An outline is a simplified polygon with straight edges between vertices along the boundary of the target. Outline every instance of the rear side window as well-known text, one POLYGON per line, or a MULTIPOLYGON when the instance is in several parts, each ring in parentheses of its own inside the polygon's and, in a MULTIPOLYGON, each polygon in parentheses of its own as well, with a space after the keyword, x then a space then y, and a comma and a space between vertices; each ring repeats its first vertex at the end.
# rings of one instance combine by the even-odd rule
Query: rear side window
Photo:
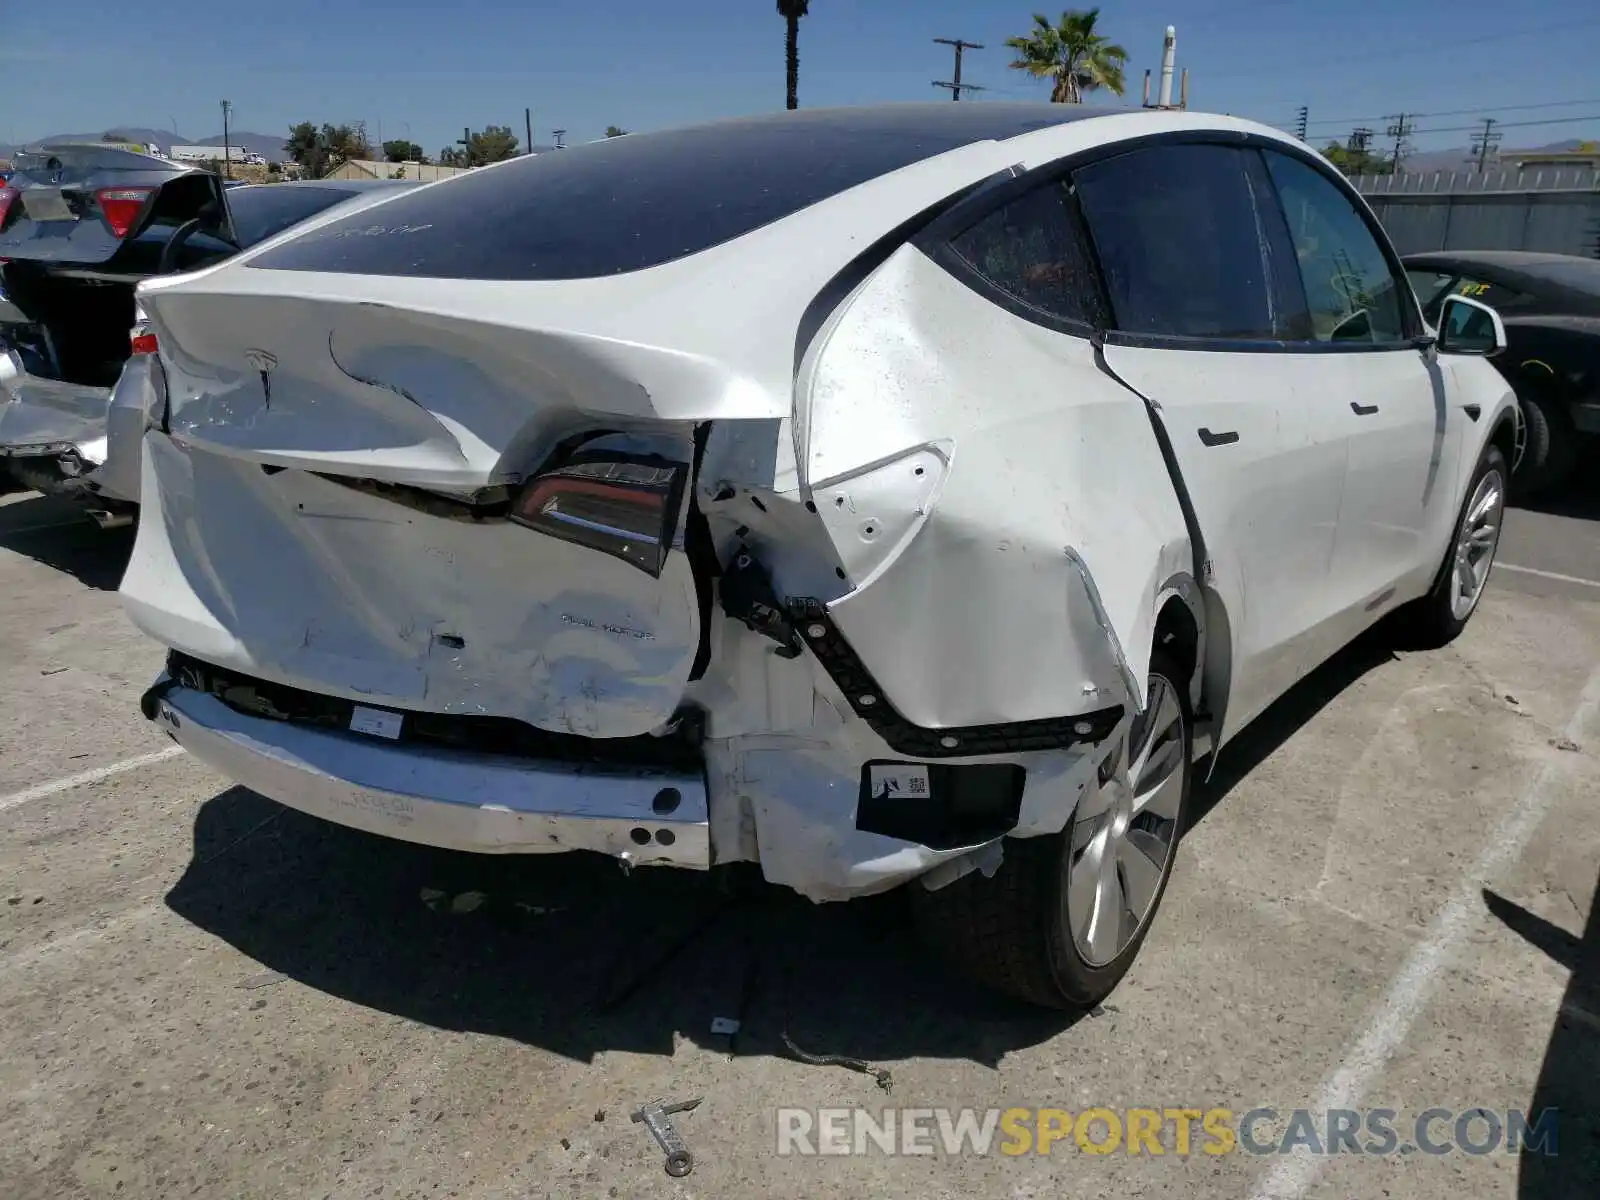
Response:
POLYGON ((1091 325, 1098 325, 1098 288, 1089 257, 1069 217, 1063 183, 1054 182, 1030 191, 983 218, 951 242, 951 248, 988 282, 1025 305, 1055 317, 1091 325))
POLYGON ((1395 345, 1406 340, 1402 288, 1379 243, 1350 198, 1316 168, 1293 157, 1270 150, 1262 153, 1278 192, 1297 259, 1311 317, 1314 341, 1395 345))
POLYGON ((345 200, 351 199, 356 193, 343 189, 280 185, 260 185, 227 190, 227 202, 241 250, 255 245, 345 200))
POLYGON ((1136 334, 1225 339, 1273 339, 1276 335, 1265 256, 1240 151, 1227 146, 1181 144, 1137 150, 1094 163, 1074 173, 1074 184, 1097 251, 1118 330, 1136 334))

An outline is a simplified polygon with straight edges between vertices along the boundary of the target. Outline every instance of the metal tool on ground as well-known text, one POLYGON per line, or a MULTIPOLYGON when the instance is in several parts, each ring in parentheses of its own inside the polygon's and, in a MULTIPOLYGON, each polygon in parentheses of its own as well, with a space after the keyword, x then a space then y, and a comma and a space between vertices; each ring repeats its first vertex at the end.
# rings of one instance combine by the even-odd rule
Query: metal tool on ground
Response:
POLYGON ((880 1089, 884 1091, 892 1091, 892 1075, 889 1069, 878 1067, 866 1060, 846 1055, 816 1054, 800 1049, 785 1030, 781 1035, 784 1044, 795 1058, 808 1064, 822 1066, 837 1066, 872 1076, 880 1089))
POLYGON ((691 1111, 703 1101, 701 1096, 689 1100, 668 1104, 661 1099, 650 1101, 632 1114, 632 1121, 645 1124, 665 1155, 664 1169, 669 1176, 684 1177, 692 1171, 694 1163, 693 1156, 669 1119, 670 1114, 691 1111))

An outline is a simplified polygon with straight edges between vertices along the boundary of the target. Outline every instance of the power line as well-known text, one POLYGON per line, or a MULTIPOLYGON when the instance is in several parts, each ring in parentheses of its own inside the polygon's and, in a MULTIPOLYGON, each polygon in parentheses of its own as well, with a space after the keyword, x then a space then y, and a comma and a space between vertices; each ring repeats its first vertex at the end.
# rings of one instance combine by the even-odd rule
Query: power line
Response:
POLYGON ((953 47, 954 53, 953 77, 951 81, 934 81, 933 86, 950 90, 952 101, 960 101, 963 91, 977 91, 986 90, 978 85, 962 83, 963 50, 984 48, 983 44, 965 41, 964 39, 934 38, 933 42, 953 47))
POLYGON ((1407 139, 1415 132, 1415 128, 1405 113, 1399 113, 1386 128, 1386 134, 1393 139, 1393 151, 1392 160, 1393 168, 1398 174, 1403 155, 1407 147, 1407 139))
MULTIPOLYGON (((1510 105, 1484 105, 1467 108, 1414 114, 1419 118, 1430 118, 1450 116, 1472 115, 1491 112, 1529 111, 1585 105, 1600 105, 1600 98, 1591 98, 1510 105)), ((1382 115, 1369 115, 1323 119, 1308 122, 1313 127, 1328 126, 1347 127, 1351 124, 1384 119, 1382 115)))

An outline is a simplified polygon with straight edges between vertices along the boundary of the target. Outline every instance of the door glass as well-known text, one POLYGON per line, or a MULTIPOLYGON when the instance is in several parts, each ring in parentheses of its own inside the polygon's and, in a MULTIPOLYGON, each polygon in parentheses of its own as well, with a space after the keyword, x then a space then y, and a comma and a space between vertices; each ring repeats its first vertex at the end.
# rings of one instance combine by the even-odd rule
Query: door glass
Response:
POLYGON ((1232 147, 1195 144, 1150 147, 1094 163, 1074 173, 1074 184, 1100 260, 1117 328, 1130 333, 1221 339, 1271 339, 1280 336, 1270 300, 1263 245, 1240 152, 1232 147))
POLYGON ((1021 302, 1053 316, 1098 326, 1098 290, 1088 255, 1067 212, 1064 187, 1059 180, 1030 191, 983 218, 952 241, 951 248, 989 282, 1021 302))
POLYGON ((1278 189, 1305 288, 1314 337, 1316 341, 1394 344, 1406 341, 1402 291, 1388 261, 1367 224, 1350 199, 1317 169, 1298 159, 1273 151, 1263 153, 1278 189))

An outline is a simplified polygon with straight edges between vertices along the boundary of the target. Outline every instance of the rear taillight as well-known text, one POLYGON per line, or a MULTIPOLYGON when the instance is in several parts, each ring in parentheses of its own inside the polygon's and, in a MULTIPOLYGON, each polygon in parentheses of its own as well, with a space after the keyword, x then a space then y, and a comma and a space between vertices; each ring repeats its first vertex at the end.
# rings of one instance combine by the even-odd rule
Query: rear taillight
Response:
POLYGON ((4 228, 9 218, 11 210, 14 206, 20 194, 17 188, 8 185, 0 186, 0 229, 4 228))
POLYGON ((132 336, 131 341, 131 355, 140 355, 155 354, 158 350, 158 340, 156 335, 152 333, 139 333, 132 336))
POLYGON ((95 194, 101 211, 116 237, 125 238, 137 228, 139 219, 155 190, 151 188, 122 188, 118 189, 102 189, 95 194))
POLYGON ((540 474, 525 485, 513 502, 510 519, 540 532, 617 557, 655 577, 659 577, 673 542, 687 473, 686 464, 616 456, 571 462, 540 474))

